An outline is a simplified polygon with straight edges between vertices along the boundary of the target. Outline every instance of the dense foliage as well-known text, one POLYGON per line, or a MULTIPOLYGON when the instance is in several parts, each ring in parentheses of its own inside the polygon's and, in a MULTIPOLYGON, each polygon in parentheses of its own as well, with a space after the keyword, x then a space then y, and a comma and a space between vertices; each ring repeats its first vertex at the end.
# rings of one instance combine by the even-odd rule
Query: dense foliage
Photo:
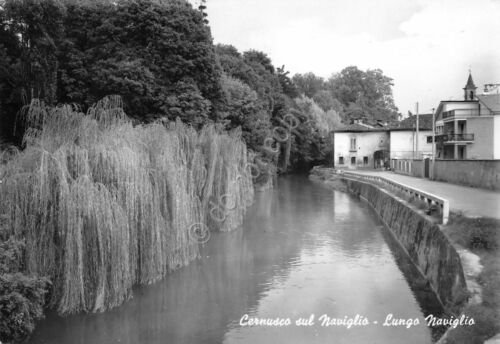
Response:
MULTIPOLYGON (((106 95, 117 94, 123 97, 125 111, 140 122, 150 122, 159 118, 174 120, 178 118, 198 129, 208 122, 221 123, 227 130, 241 126, 243 137, 249 148, 266 164, 277 166, 279 171, 284 172, 308 167, 312 164, 324 162, 326 154, 325 145, 329 131, 359 118, 371 124, 377 121, 390 122, 397 118, 391 90, 392 81, 379 70, 362 71, 354 67, 348 67, 326 80, 311 73, 290 77, 284 66, 276 67, 265 53, 253 50, 241 53, 231 45, 213 45, 206 13, 206 1, 201 1, 197 10, 184 0, 153 0, 137 1, 7 0, 0 9, 0 120, 11 128, 21 106, 36 98, 42 99, 46 104, 75 103, 84 110, 106 95), (268 146, 276 127, 289 132, 286 142, 273 139, 272 150, 268 146), (300 120, 299 127, 292 130, 283 122, 289 114, 300 120)), ((18 124, 20 138, 24 129, 18 124)))
POLYGON ((269 183, 275 174, 299 170, 327 162, 331 147, 329 132, 357 119, 373 122, 394 120, 397 111, 392 98, 392 81, 379 70, 361 71, 351 66, 326 80, 311 73, 290 77, 284 66, 276 67, 265 53, 253 50, 240 52, 233 46, 213 44, 204 0, 195 8, 185 0, 0 0, 0 139, 6 127, 11 134, 16 127, 18 143, 24 150, 8 167, 11 184, 1 183, 0 215, 7 215, 9 232, 0 236, 0 341, 22 340, 33 328, 34 321, 41 317, 49 280, 37 276, 50 276, 52 283, 49 303, 63 313, 107 309, 129 298, 132 284, 153 282, 173 268, 187 263, 197 252, 183 230, 190 220, 199 220, 213 227, 229 229, 241 221, 241 207, 223 223, 211 223, 207 216, 207 203, 229 190, 240 198, 251 197, 253 190, 247 177, 235 184, 233 179, 247 159, 253 160, 254 183, 269 183), (124 103, 110 108, 109 103, 92 106, 95 102, 112 94, 120 95, 124 103), (163 125, 176 120, 176 124, 167 131, 163 125), (52 107, 63 102, 74 105, 52 107))
POLYGON ((301 100, 296 98, 299 94, 294 82, 289 78, 284 66, 277 68, 273 66, 269 57, 264 53, 252 50, 241 54, 235 47, 227 45, 217 45, 216 50, 224 75, 222 79, 223 87, 226 93, 222 116, 225 120, 228 128, 241 126, 245 140, 249 148, 256 152, 263 162, 272 165, 277 164, 279 172, 284 172, 306 168, 315 162, 322 162, 324 158, 324 142, 329 128, 323 126, 326 122, 318 121, 318 115, 302 106, 301 100), (276 136, 287 133, 287 140, 276 140, 276 136))
POLYGON ((65 21, 66 39, 61 47, 59 97, 60 101, 90 105, 107 94, 120 94, 125 101, 125 110, 132 115, 148 120, 163 116, 173 119, 180 117, 186 122, 201 126, 210 118, 214 119, 213 103, 219 101, 221 96, 219 80, 219 72, 209 30, 203 23, 203 16, 197 11, 193 10, 189 4, 181 1, 156 2, 157 1, 119 1, 115 4, 96 3, 91 6, 68 5, 65 21))
POLYGON ((220 74, 209 29, 204 23, 203 14, 193 8, 187 2, 174 0, 161 2, 150 0, 143 1, 89 2, 46 0, 9 0, 0 12, 2 37, 0 41, 0 56, 6 55, 10 57, 0 68, 7 77, 0 87, 9 102, 19 106, 30 102, 31 98, 40 98, 50 105, 59 102, 80 104, 85 109, 105 95, 120 94, 125 101, 125 110, 131 115, 147 121, 163 116, 173 119, 180 117, 186 122, 199 126, 211 119, 215 119, 214 105, 221 99, 220 74))
POLYGON ((24 246, 24 241, 20 240, 9 234, 6 230, 3 218, 4 214, 0 214, 0 258, 0 342, 7 343, 20 341, 24 339, 33 331, 36 321, 43 317, 43 308, 45 304, 45 296, 48 290, 49 284, 48 279, 34 276, 28 276, 20 272, 22 269, 24 246))
POLYGON ((308 97, 313 99, 324 111, 333 110, 339 113, 343 121, 348 124, 352 123, 355 120, 361 120, 368 124, 374 124, 378 121, 386 123, 390 123, 398 120, 398 110, 395 105, 392 93, 392 79, 384 75, 382 71, 378 69, 363 71, 354 66, 348 66, 339 73, 333 75, 327 80, 313 74, 314 73, 298 74, 292 78, 301 93, 308 97))
POLYGON ((102 311, 119 305, 130 297, 133 285, 153 283, 173 270, 185 265, 198 256, 198 243, 193 232, 198 226, 212 230, 228 231, 240 225, 246 208, 253 198, 252 178, 245 170, 248 156, 240 131, 220 132, 211 124, 197 131, 179 121, 169 124, 167 128, 160 122, 134 127, 123 111, 118 97, 104 99, 88 110, 87 114, 76 111, 69 106, 47 107, 42 103, 33 101, 26 116, 30 129, 26 133, 25 140, 27 147, 9 163, 0 191, 2 195, 0 206, 4 211, 8 233, 25 241, 22 260, 25 273, 51 277, 52 285, 49 304, 63 314, 84 311, 102 311), (225 207, 229 195, 234 205, 226 212, 225 207))

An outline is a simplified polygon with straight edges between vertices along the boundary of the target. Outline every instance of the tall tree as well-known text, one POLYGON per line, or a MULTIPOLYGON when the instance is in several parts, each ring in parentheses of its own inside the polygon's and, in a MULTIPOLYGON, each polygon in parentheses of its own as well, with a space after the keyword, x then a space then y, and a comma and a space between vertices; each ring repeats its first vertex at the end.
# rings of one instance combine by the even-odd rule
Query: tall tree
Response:
POLYGON ((299 94, 297 87, 289 76, 290 72, 289 71, 285 71, 285 66, 283 65, 282 67, 278 67, 277 70, 278 78, 279 82, 284 94, 291 98, 296 98, 299 94))
POLYGON ((227 123, 226 127, 229 129, 240 127, 242 131, 242 136, 248 147, 254 151, 260 151, 265 138, 269 133, 271 125, 268 113, 263 109, 262 104, 258 98, 258 94, 242 81, 232 77, 225 75, 222 78, 222 86, 225 94, 224 111, 224 119, 227 123))
MULTIPOLYGON (((51 105, 57 102, 57 74, 59 69, 58 48, 64 37, 63 21, 65 16, 65 5, 56 0, 7 0, 0 3, 0 120, 3 127, 0 131, 10 136, 13 132, 14 122, 19 109, 33 98, 40 98, 51 105)), ((20 140, 23 131, 21 125, 18 125, 18 139, 20 140)))
POLYGON ((198 9, 202 14, 203 18, 203 22, 208 25, 209 23, 208 19, 208 15, 206 12, 207 7, 206 4, 206 0, 200 0, 199 3, 198 9))
POLYGON ((308 97, 311 98, 320 90, 324 89, 325 83, 324 79, 322 77, 316 76, 313 72, 302 74, 298 74, 294 75, 292 79, 294 83, 298 89, 299 93, 303 94, 308 97))
POLYGON ((58 62, 57 56, 58 52, 58 46, 63 39, 64 30, 63 23, 65 15, 65 6, 58 1, 54 0, 41 1, 33 0, 9 0, 5 2, 4 27, 17 37, 20 64, 18 68, 21 79, 21 91, 28 100, 33 97, 40 98, 51 104, 56 103, 58 62))
POLYGON ((37 0, 9 0, 5 2, 6 19, 9 23, 9 28, 19 39, 22 85, 22 91, 28 99, 35 97, 40 98, 53 105, 57 100, 57 94, 58 52, 58 47, 63 40, 64 30, 63 22, 65 17, 65 7, 61 2, 54 0, 41 1, 37 0))
POLYGON ((170 119, 177 117, 180 111, 187 110, 191 115, 184 116, 186 121, 195 124, 206 117, 216 120, 213 104, 221 100, 222 96, 220 85, 220 68, 217 63, 209 29, 204 23, 204 16, 184 0, 162 2, 151 0, 138 1, 126 0, 119 0, 111 3, 94 2, 85 4, 79 3, 69 4, 65 23, 66 31, 66 41, 61 52, 60 100, 66 102, 78 102, 88 106, 105 95, 112 93, 124 96, 126 113, 147 120, 166 115, 170 119), (192 101, 198 104, 193 106, 187 103, 192 101))
POLYGON ((334 110, 340 113, 343 109, 343 107, 339 100, 335 98, 330 90, 326 89, 321 89, 313 95, 312 99, 325 111, 334 110))
POLYGON ((353 65, 344 69, 339 73, 331 77, 328 81, 328 86, 334 97, 340 101, 346 109, 346 114, 350 119, 359 118, 369 122, 379 119, 389 122, 397 120, 397 109, 394 103, 392 92, 393 83, 391 78, 385 76, 381 70, 377 69, 364 72, 353 65))

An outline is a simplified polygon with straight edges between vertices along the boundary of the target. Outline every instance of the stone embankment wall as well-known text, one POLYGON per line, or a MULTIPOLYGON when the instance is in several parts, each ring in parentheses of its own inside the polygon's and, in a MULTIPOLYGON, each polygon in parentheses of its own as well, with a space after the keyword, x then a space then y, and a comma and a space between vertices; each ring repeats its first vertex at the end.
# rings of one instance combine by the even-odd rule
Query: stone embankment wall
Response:
POLYGON ((353 180, 346 180, 349 192, 361 197, 369 203, 389 228, 403 248, 436 293, 445 308, 449 310, 453 309, 458 305, 466 302, 467 289, 462 266, 459 255, 437 225, 410 207, 403 201, 398 200, 387 192, 373 185, 353 180))
POLYGON ((445 310, 456 313, 467 300, 467 287, 462 265, 458 253, 443 233, 438 225, 434 223, 432 219, 411 207, 406 201, 399 199, 374 185, 354 180, 347 179, 335 174, 332 169, 314 169, 311 174, 312 179, 320 180, 337 189, 336 185, 345 184, 344 189, 368 202, 380 217, 426 280, 441 302, 445 310))

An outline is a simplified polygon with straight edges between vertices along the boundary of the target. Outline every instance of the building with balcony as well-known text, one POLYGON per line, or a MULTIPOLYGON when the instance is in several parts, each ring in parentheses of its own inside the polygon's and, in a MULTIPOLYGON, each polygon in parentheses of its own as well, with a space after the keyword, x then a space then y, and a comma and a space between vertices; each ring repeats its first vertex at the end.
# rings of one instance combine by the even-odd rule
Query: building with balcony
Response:
POLYGON ((436 145, 436 159, 452 159, 456 160, 477 159, 483 160, 500 159, 500 93, 498 89, 478 95, 470 73, 464 89, 464 100, 451 100, 441 101, 435 113, 436 125, 435 137, 436 145))

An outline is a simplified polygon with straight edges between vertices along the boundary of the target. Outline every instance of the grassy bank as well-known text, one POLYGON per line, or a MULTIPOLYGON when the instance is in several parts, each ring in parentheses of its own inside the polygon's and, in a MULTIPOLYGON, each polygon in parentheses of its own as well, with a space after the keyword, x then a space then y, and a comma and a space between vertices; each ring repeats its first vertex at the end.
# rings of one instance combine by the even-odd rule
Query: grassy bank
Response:
POLYGON ((6 236, 23 242, 21 271, 28 275, 48 277, 52 283, 48 297, 48 306, 56 308, 62 314, 86 311, 102 311, 119 305, 130 297, 133 284, 151 284, 171 271, 187 264, 198 256, 197 234, 203 229, 228 231, 241 224, 246 207, 253 199, 252 177, 246 172, 247 152, 239 132, 221 133, 211 124, 198 132, 178 122, 165 125, 161 123, 133 126, 123 112, 120 99, 112 97, 101 101, 84 114, 69 106, 49 108, 35 101, 24 115, 29 128, 24 139, 27 147, 3 166, 0 207, 6 236), (211 216, 210 212, 215 206, 223 216, 211 216))
POLYGON ((449 344, 478 344, 500 332, 500 220, 488 218, 476 218, 472 219, 458 214, 452 214, 449 224, 442 229, 453 242, 469 250, 479 256, 483 269, 478 277, 478 282, 482 288, 482 301, 478 304, 471 304, 463 310, 463 314, 474 319, 476 324, 472 326, 457 327, 449 332, 445 342, 449 344))

